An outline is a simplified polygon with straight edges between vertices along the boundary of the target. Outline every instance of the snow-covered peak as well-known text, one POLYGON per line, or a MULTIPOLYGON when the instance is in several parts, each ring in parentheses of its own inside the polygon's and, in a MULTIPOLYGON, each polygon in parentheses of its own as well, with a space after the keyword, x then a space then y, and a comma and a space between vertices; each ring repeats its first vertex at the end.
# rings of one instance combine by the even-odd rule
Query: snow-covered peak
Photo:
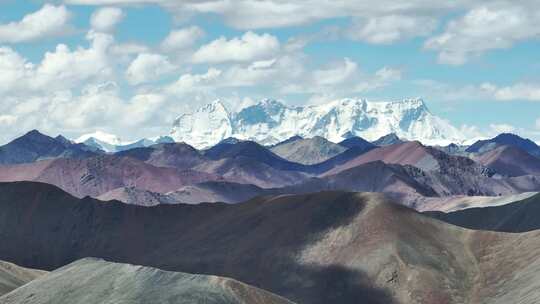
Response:
POLYGON ((161 143, 170 143, 175 141, 171 137, 167 136, 161 136, 153 138, 144 138, 139 140, 133 141, 122 141, 118 136, 104 132, 100 131, 95 131, 97 132, 82 135, 75 140, 76 143, 82 143, 88 146, 112 153, 140 147, 145 147, 161 143))
POLYGON ((75 142, 79 143, 83 143, 88 140, 90 139, 94 139, 98 141, 112 145, 120 145, 125 144, 118 136, 98 130, 92 133, 90 133, 82 135, 76 139, 75 138, 75 142))
POLYGON ((427 144, 446 144, 452 142, 461 142, 463 138, 462 134, 446 121, 432 114, 423 100, 419 98, 396 101, 370 101, 358 98, 345 98, 318 105, 295 107, 288 106, 277 100, 265 99, 253 105, 246 107, 235 113, 229 113, 222 103, 216 101, 199 109, 193 113, 182 115, 175 121, 171 135, 176 141, 184 141, 199 148, 213 145, 226 138, 231 136, 244 140, 253 140, 270 144, 279 142, 296 135, 307 138, 321 136, 331 141, 338 142, 344 139, 344 134, 360 136, 368 140, 375 140, 387 134, 394 133, 401 138, 409 140, 419 140, 427 144))
POLYGON ((173 139, 178 142, 184 142, 197 148, 213 146, 226 138, 231 137, 232 133, 232 125, 230 115, 227 109, 219 99, 208 104, 204 105, 192 113, 183 114, 176 119, 170 134, 173 139))

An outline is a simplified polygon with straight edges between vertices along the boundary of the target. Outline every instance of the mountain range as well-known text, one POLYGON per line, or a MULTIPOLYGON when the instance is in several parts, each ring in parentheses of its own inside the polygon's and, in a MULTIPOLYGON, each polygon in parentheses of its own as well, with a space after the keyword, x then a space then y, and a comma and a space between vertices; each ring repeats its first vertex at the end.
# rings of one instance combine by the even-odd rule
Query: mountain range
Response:
POLYGON ((426 146, 418 141, 403 141, 393 134, 371 143, 360 137, 348 135, 347 139, 336 144, 322 137, 306 138, 295 136, 272 146, 265 146, 253 141, 228 138, 205 150, 199 150, 185 143, 161 143, 146 147, 137 147, 113 153, 69 141, 61 136, 53 138, 34 130, 1 147, 0 162, 0 181, 38 181, 55 185, 77 197, 91 196, 105 200, 117 199, 130 204, 149 206, 161 204, 216 202, 236 203, 260 195, 272 195, 292 193, 306 193, 322 190, 370 191, 387 193, 401 203, 422 210, 431 208, 425 204, 440 205, 428 198, 439 197, 444 201, 453 196, 498 196, 540 191, 540 159, 522 149, 525 139, 511 141, 514 145, 499 145, 494 149, 481 152, 448 153, 439 147, 426 146))
POLYGON ((237 112, 232 112, 219 100, 203 106, 192 113, 183 114, 176 119, 170 134, 176 141, 185 142, 197 148, 210 147, 229 137, 233 137, 243 140, 252 140, 269 146, 297 135, 306 138, 320 136, 334 142, 339 142, 351 136, 359 136, 370 140, 374 140, 391 133, 408 140, 420 140, 427 144, 448 144, 452 142, 461 142, 465 139, 460 132, 446 121, 432 114, 422 99, 409 99, 401 101, 381 102, 368 101, 364 99, 346 99, 338 100, 322 105, 295 107, 288 106, 276 100, 264 99, 258 103, 244 108, 237 112))
POLYGON ((51 137, 34 130, 0 147, 0 262, 0 303, 155 303, 204 301, 210 303, 429 303, 535 303, 539 301, 540 245, 540 221, 537 216, 540 197, 540 159, 529 141, 508 133, 468 146, 459 145, 431 146, 393 134, 370 141, 349 132, 337 143, 321 136, 305 137, 294 135, 272 145, 230 136, 205 149, 198 149, 185 142, 167 142, 106 151, 87 142, 77 143, 62 136, 51 137))
POLYGON ((171 137, 167 136, 160 136, 152 139, 146 138, 131 142, 125 142, 121 140, 118 136, 100 131, 95 131, 97 132, 82 135, 73 141, 76 143, 81 143, 89 147, 90 147, 107 152, 118 152, 132 149, 142 147, 146 147, 157 144, 164 143, 174 143, 174 141, 171 137))
MULTIPOLYGON (((397 204, 380 193, 321 192, 299 195, 282 195, 261 197, 239 204, 162 205, 149 208, 114 202, 105 203, 91 198, 78 199, 51 185, 29 182, 0 184, 0 232, 4 244, 0 248, 0 258, 27 267, 52 270, 65 266, 0 298, 5 303, 16 303, 21 299, 30 297, 30 303, 47 303, 39 300, 71 295, 78 299, 84 295, 104 300, 115 299, 121 303, 118 296, 134 297, 136 289, 123 287, 137 285, 144 291, 139 297, 145 298, 157 290, 155 303, 166 303, 165 299, 186 290, 191 290, 185 296, 223 294, 224 290, 217 286, 209 287, 207 276, 192 278, 191 284, 176 288, 160 288, 183 280, 187 275, 148 269, 154 267, 169 271, 228 277, 268 291, 297 303, 433 303, 534 303, 539 299, 540 247, 540 231, 512 234, 465 229, 445 223, 397 204), (68 265, 72 262, 89 256, 102 258, 115 262, 139 265, 143 267, 84 260, 68 265), (94 284, 83 284, 94 276, 101 278, 94 284), (119 275, 110 283, 113 274, 119 275)), ((512 209, 535 210, 534 203, 512 209)), ((500 212, 502 222, 510 223, 504 219, 515 212, 500 212)), ((244 297, 258 292, 246 287, 244 297)))

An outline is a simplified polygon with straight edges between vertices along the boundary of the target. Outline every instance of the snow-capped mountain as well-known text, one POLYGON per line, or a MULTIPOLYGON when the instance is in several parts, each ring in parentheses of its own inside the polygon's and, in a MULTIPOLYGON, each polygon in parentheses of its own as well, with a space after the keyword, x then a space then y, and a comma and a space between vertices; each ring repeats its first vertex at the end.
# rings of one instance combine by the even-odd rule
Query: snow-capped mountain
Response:
POLYGON ((401 101, 380 102, 361 99, 341 99, 321 105, 313 105, 301 107, 292 107, 275 100, 266 99, 254 105, 244 108, 238 112, 229 112, 221 101, 217 100, 200 108, 193 113, 181 115, 174 123, 171 134, 176 141, 182 141, 199 148, 211 146, 228 137, 233 137, 245 140, 253 140, 265 144, 273 144, 296 135, 306 138, 321 136, 334 142, 339 142, 352 134, 370 140, 375 140, 387 134, 394 133, 401 138, 411 140, 419 140, 426 144, 448 144, 452 142, 461 142, 463 138, 462 134, 448 122, 432 114, 422 99, 408 99, 401 101))
POLYGON ((145 147, 160 143, 170 143, 175 141, 171 137, 167 136, 162 136, 154 138, 149 139, 145 138, 135 141, 130 142, 122 141, 118 136, 101 131, 96 131, 96 132, 83 135, 74 140, 77 143, 82 143, 88 146, 108 152, 117 152, 140 147, 145 147))

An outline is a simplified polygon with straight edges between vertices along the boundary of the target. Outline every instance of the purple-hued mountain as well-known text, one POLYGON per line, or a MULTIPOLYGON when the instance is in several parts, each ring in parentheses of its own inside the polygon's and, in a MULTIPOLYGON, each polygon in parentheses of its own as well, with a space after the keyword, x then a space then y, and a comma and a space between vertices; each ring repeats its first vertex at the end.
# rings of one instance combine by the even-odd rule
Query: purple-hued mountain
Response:
POLYGON ((285 159, 294 162, 306 165, 318 164, 342 153, 347 149, 347 147, 331 142, 324 138, 319 136, 316 136, 312 138, 301 139, 280 144, 271 148, 272 152, 285 159))
POLYGON ((479 163, 494 170, 499 173, 504 175, 511 176, 534 175, 540 176, 540 158, 534 156, 521 149, 514 146, 502 145, 491 150, 475 156, 472 158, 479 163))
POLYGON ((373 148, 375 147, 375 145, 364 139, 360 137, 356 136, 352 136, 340 142, 339 141, 339 145, 347 148, 360 148, 364 149, 373 148))
POLYGON ((391 133, 386 135, 384 135, 371 143, 377 146, 384 146, 396 144, 405 142, 399 138, 395 133, 391 133))
POLYGON ((508 133, 503 133, 491 139, 485 140, 480 140, 476 142, 468 148, 467 148, 466 152, 475 153, 482 153, 496 148, 503 145, 515 147, 525 151, 530 154, 534 156, 540 157, 540 147, 535 143, 529 139, 525 139, 517 135, 508 133))
POLYGON ((207 158, 201 152, 189 145, 184 143, 167 143, 150 146, 151 147, 141 147, 119 152, 114 155, 121 157, 129 157, 137 159, 149 164, 160 167, 171 167, 183 170, 192 168, 207 161, 207 158))
POLYGON ((221 143, 207 150, 205 150, 204 155, 212 160, 219 160, 227 158, 232 159, 245 158, 255 160, 278 170, 295 170, 299 171, 304 170, 305 166, 304 165, 286 160, 272 152, 265 147, 253 141, 242 141, 234 144, 221 143))
POLYGON ((100 153, 100 151, 84 145, 85 144, 76 144, 59 135, 55 138, 43 134, 36 130, 32 130, 24 135, 15 139, 7 144, 0 147, 0 164, 10 164, 31 163, 39 160, 64 157, 65 158, 84 158, 96 155, 100 153))
POLYGON ((183 186, 213 180, 223 180, 218 175, 192 170, 179 170, 174 168, 156 167, 132 158, 109 155, 101 155, 83 159, 71 159, 63 158, 41 161, 33 163, 7 166, 0 166, 0 181, 36 181, 48 183, 59 187, 73 195, 79 197, 89 196, 96 197, 117 188, 124 187, 134 187, 145 190, 161 193, 177 190, 183 186))

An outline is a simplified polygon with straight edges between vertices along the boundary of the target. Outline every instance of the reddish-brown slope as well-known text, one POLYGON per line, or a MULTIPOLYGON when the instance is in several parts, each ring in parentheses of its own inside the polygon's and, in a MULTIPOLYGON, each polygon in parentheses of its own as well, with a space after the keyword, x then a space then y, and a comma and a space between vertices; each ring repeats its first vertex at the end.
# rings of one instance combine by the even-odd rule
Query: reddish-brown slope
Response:
POLYGON ((55 185, 77 197, 91 196, 96 197, 111 190, 122 187, 131 187, 161 193, 172 191, 184 186, 207 181, 222 180, 221 176, 192 170, 180 170, 172 168, 155 167, 138 160, 126 157, 118 157, 110 155, 104 155, 83 159, 58 159, 21 165, 0 167, 0 181, 37 181, 55 185))
POLYGON ((475 160, 483 165, 492 169, 501 174, 510 176, 533 175, 540 175, 540 159, 518 148, 510 146, 502 146, 486 152, 475 157, 475 160))

